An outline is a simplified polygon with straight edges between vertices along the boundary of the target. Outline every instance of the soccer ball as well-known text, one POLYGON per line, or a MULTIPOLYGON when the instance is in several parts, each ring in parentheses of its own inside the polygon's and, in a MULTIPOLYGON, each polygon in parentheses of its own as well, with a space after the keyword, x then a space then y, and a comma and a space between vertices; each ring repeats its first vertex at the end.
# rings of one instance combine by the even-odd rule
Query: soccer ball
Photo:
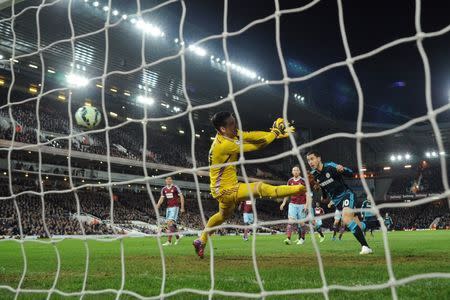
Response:
POLYGON ((85 106, 81 107, 76 111, 75 116, 76 123, 80 126, 91 129, 92 128, 96 127, 101 121, 101 115, 98 109, 94 107, 90 106, 85 106))

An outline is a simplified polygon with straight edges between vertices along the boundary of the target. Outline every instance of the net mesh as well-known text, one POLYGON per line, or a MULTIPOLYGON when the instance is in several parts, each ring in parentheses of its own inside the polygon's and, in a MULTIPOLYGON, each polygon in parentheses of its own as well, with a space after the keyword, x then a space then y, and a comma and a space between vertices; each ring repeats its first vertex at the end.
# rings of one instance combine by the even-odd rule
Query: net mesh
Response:
MULTIPOLYGON (((0 285, 0 288, 14 293, 16 299, 22 294, 45 294, 49 300, 53 294, 83 297, 87 295, 115 294, 117 299, 126 294, 141 299, 161 299, 187 292, 211 297, 218 295, 248 298, 261 298, 277 295, 322 294, 325 299, 329 299, 329 292, 334 290, 351 291, 364 291, 390 289, 393 299, 398 299, 397 287, 419 280, 435 278, 450 278, 450 273, 432 273, 418 274, 400 279, 395 278, 387 232, 379 209, 417 206, 450 196, 445 157, 440 157, 442 182, 446 192, 407 203, 385 203, 376 205, 363 173, 361 143, 362 139, 375 138, 393 134, 424 121, 430 121, 440 153, 444 151, 441 133, 437 121, 437 116, 450 109, 450 104, 434 109, 432 105, 429 61, 423 46, 423 40, 440 36, 450 31, 450 25, 434 32, 423 32, 421 25, 421 0, 415 0, 415 20, 416 34, 395 40, 363 54, 352 56, 347 38, 342 0, 337 1, 341 36, 346 56, 346 60, 333 63, 301 77, 288 77, 280 36, 280 20, 284 15, 300 13, 316 5, 320 0, 313 1, 306 5, 292 9, 280 9, 279 1, 275 0, 275 10, 272 15, 253 21, 235 32, 228 32, 228 1, 224 0, 223 15, 223 34, 207 36, 192 45, 199 46, 210 40, 221 40, 226 63, 230 61, 227 44, 227 38, 242 34, 258 24, 275 20, 276 45, 283 78, 254 83, 236 91, 231 76, 231 67, 225 63, 228 88, 228 96, 214 103, 198 105, 192 105, 186 86, 186 72, 184 28, 186 13, 185 1, 167 1, 146 10, 141 10, 141 2, 137 1, 137 17, 178 2, 182 11, 179 26, 179 37, 181 48, 177 54, 148 63, 145 58, 145 35, 142 31, 141 64, 138 68, 127 71, 108 71, 108 58, 110 46, 109 31, 125 20, 121 19, 111 23, 112 4, 109 0, 107 17, 103 28, 76 36, 72 16, 73 0, 69 0, 68 10, 71 38, 58 40, 45 46, 41 45, 40 13, 43 8, 57 4, 62 1, 44 2, 37 6, 30 6, 16 14, 16 1, 11 2, 11 17, 2 19, 0 23, 9 23, 13 38, 11 60, 5 62, 10 64, 12 81, 8 91, 7 103, 0 108, 7 109, 14 128, 15 124, 12 112, 13 106, 36 101, 37 143, 33 145, 15 144, 15 130, 9 146, 0 149, 7 152, 10 196, 1 196, 0 200, 13 200, 21 238, 13 241, 20 244, 23 263, 22 274, 18 286, 0 285), (363 188, 374 206, 369 210, 375 213, 381 225, 386 263, 389 280, 385 283, 355 286, 328 285, 321 256, 316 239, 312 238, 323 286, 319 288, 283 290, 266 290, 259 271, 256 252, 256 228, 263 226, 285 224, 287 220, 259 221, 254 207, 255 221, 252 226, 224 225, 212 229, 226 228, 253 229, 252 250, 252 263, 260 291, 256 293, 221 291, 215 288, 214 250, 213 239, 209 244, 210 272, 210 290, 182 288, 167 293, 166 288, 167 270, 161 240, 162 233, 148 235, 157 239, 161 259, 162 275, 160 294, 149 297, 125 289, 126 271, 124 245, 125 236, 119 235, 107 240, 86 235, 80 219, 81 237, 76 237, 84 242, 86 259, 82 289, 78 292, 67 292, 57 289, 61 266, 60 251, 56 245, 66 238, 43 240, 26 240, 23 233, 21 214, 16 198, 27 193, 41 198, 42 220, 46 234, 52 237, 46 225, 44 195, 52 193, 74 193, 78 215, 81 211, 78 191, 87 187, 105 187, 110 194, 110 222, 114 225, 114 210, 113 185, 143 183, 146 187, 152 206, 156 208, 156 203, 151 190, 151 181, 182 172, 192 175, 197 188, 197 196, 202 222, 206 225, 200 191, 198 175, 199 171, 207 171, 210 167, 199 167, 196 162, 194 112, 207 110, 230 102, 236 116, 238 127, 242 128, 241 116, 236 104, 236 97, 258 87, 266 85, 282 85, 284 89, 283 118, 287 120, 290 83, 305 81, 338 67, 348 67, 358 94, 358 115, 355 133, 337 132, 298 146, 293 136, 289 137, 292 149, 269 158, 246 159, 241 144, 241 156, 237 162, 224 164, 217 167, 233 164, 240 167, 246 184, 249 184, 245 165, 262 163, 292 156, 297 157, 304 175, 307 170, 301 151, 323 142, 338 138, 350 138, 356 140, 358 167, 363 188), (52 143, 40 141, 41 123, 39 116, 40 101, 43 97, 55 92, 68 90, 61 88, 45 91, 45 61, 43 55, 45 51, 60 44, 70 42, 74 67, 75 63, 75 42, 98 33, 105 33, 105 62, 102 76, 89 78, 89 82, 102 81, 101 106, 105 128, 91 130, 91 134, 106 133, 106 161, 109 175, 107 183, 75 185, 72 174, 72 139, 85 134, 74 131, 73 113, 71 109, 72 98, 69 92, 68 109, 70 135, 62 137, 55 137, 52 141, 69 138, 69 147, 67 153, 69 189, 44 192, 42 169, 42 147, 52 143), (364 94, 357 73, 354 68, 355 63, 372 57, 388 49, 415 41, 424 67, 427 114, 388 130, 366 133, 362 132, 364 101, 364 94), (184 96, 187 102, 187 109, 173 116, 157 118, 148 116, 147 108, 144 104, 144 118, 137 120, 128 120, 121 124, 109 126, 105 101, 106 80, 111 76, 132 74, 160 64, 175 59, 181 59, 181 70, 184 96), (147 173, 147 123, 181 118, 187 116, 190 124, 192 167, 151 177, 147 173), (142 158, 144 177, 120 182, 113 181, 111 177, 111 163, 109 131, 133 123, 142 123, 144 144, 142 158), (87 283, 90 261, 89 238, 106 243, 120 240, 121 283, 119 289, 88 290, 87 283), (34 289, 22 288, 29 265, 24 243, 52 244, 57 260, 57 268, 51 289, 34 289), (16 78, 13 61, 38 54, 41 65, 41 85, 36 96, 17 102, 12 102, 12 91, 16 78), (12 152, 19 150, 37 150, 39 166, 38 173, 39 191, 23 191, 16 194, 13 189, 12 152), (16 45, 15 20, 24 13, 35 9, 37 34, 36 51, 32 53, 16 56, 16 45)), ((331 218, 334 214, 326 214, 315 219, 331 218)), ((155 209, 157 220, 161 220, 157 208, 155 209)), ((305 221, 312 220, 313 216, 309 215, 305 221)), ((311 192, 309 182, 306 189, 311 192)))

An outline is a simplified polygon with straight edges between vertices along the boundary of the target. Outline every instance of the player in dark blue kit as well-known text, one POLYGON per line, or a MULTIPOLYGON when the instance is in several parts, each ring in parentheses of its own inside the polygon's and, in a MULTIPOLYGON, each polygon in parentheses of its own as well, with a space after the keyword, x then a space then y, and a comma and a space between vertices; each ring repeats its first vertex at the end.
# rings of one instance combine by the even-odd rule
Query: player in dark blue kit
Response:
POLYGON ((371 235, 373 238, 373 230, 379 227, 379 224, 377 219, 375 215, 370 211, 365 211, 362 209, 370 209, 371 207, 371 202, 368 198, 362 203, 361 210, 361 214, 363 222, 367 225, 364 231, 364 235, 365 235, 367 230, 370 230, 371 235))
POLYGON ((312 169, 311 173, 322 190, 323 194, 327 196, 333 203, 336 208, 342 211, 342 219, 344 223, 350 230, 361 245, 362 247, 360 254, 371 254, 373 251, 368 245, 363 232, 365 228, 365 224, 360 222, 358 218, 354 213, 355 203, 355 196, 352 190, 348 187, 344 181, 343 175, 351 177, 354 171, 332 162, 322 163, 321 156, 317 151, 310 151, 307 155, 307 160, 309 165, 312 169))

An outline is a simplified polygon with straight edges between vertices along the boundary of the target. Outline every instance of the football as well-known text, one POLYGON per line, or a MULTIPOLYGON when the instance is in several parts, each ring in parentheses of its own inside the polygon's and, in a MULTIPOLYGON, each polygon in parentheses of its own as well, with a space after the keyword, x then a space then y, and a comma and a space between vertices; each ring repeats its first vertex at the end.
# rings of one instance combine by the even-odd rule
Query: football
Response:
POLYGON ((76 123, 80 126, 90 129, 94 128, 94 127, 98 126, 101 121, 101 115, 98 109, 94 107, 90 106, 84 106, 82 107, 81 107, 76 111, 75 116, 76 123))

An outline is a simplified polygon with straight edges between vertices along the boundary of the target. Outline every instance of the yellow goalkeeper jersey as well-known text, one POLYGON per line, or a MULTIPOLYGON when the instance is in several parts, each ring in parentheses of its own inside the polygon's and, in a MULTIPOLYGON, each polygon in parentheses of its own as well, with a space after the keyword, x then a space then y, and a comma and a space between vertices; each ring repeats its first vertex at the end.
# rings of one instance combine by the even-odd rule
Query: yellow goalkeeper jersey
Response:
MULTIPOLYGON (((240 153, 240 142, 238 137, 231 139, 221 135, 217 134, 211 146, 209 153, 209 164, 210 166, 223 164, 237 161, 240 153)), ((236 167, 235 165, 227 165, 229 166, 215 167, 210 167, 210 187, 212 196, 216 198, 222 195, 225 190, 230 190, 237 186, 238 182, 236 167)), ((254 132, 238 132, 242 136, 244 152, 254 151, 262 148, 268 145, 276 138, 276 133, 271 132, 252 131, 254 132)))

